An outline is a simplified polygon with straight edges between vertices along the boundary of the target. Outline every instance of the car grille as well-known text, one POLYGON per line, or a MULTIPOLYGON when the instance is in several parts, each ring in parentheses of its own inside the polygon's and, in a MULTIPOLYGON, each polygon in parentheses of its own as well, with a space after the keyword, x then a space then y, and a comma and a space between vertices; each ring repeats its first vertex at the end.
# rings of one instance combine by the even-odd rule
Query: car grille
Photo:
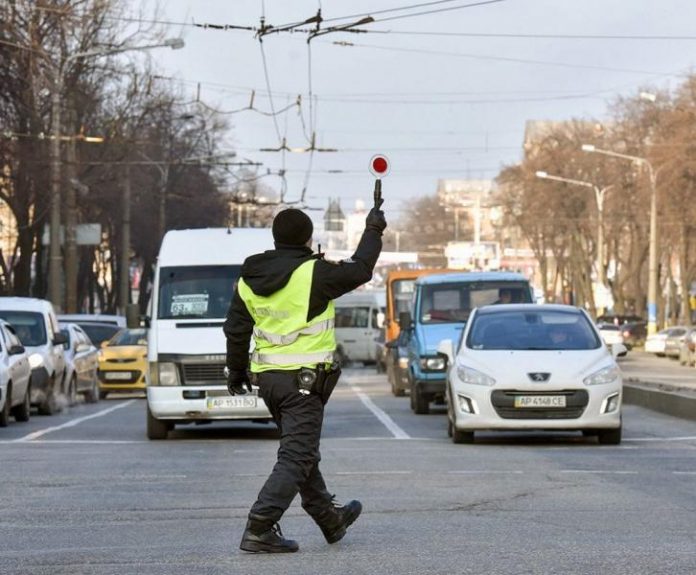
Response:
POLYGON ((183 363, 182 366, 184 385, 188 385, 204 383, 208 384, 212 383, 221 384, 225 383, 224 367, 225 363, 183 363))
POLYGON ((582 415, 589 401, 589 393, 585 390, 548 391, 543 392, 506 390, 494 390, 491 397, 492 405, 500 417, 506 419, 577 419, 582 415), (558 396, 562 395, 566 397, 566 408, 514 408, 514 398, 519 395, 532 396, 558 396))
POLYGON ((132 363, 137 361, 137 358, 114 358, 104 360, 108 363, 114 363, 119 364, 132 363))

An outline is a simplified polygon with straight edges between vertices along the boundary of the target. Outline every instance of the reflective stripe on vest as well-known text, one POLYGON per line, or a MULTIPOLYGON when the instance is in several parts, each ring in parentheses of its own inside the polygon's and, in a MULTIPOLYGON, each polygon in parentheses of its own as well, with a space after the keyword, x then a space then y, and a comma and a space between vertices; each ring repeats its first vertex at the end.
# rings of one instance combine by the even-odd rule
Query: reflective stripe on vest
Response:
POLYGON ((306 364, 329 363, 333 362, 333 352, 325 352, 289 354, 265 354, 254 351, 251 356, 251 362, 261 364, 284 366, 290 364, 306 364))
POLYGON ((260 329, 255 326, 253 332, 254 337, 258 339, 263 339, 275 345, 288 345, 294 343, 300 335, 314 335, 334 328, 335 321, 333 317, 288 334, 276 334, 266 331, 260 329))

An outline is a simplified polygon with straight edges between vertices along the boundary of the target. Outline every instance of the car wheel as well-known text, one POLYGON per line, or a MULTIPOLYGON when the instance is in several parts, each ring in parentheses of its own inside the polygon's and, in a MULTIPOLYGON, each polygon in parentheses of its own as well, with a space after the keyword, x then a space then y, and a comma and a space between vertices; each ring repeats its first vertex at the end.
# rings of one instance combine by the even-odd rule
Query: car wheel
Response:
POLYGON ((169 431, 173 428, 172 424, 158 419, 153 416, 148 405, 147 410, 147 437, 151 440, 162 440, 167 439, 169 431))
POLYGON ((451 419, 450 420, 449 415, 448 413, 447 420, 447 434, 450 439, 453 435, 453 430, 454 428, 451 419))
POLYGON ((598 440, 599 444, 606 445, 617 445, 621 443, 622 435, 622 428, 621 426, 615 429, 598 430, 598 440))
POLYGON ((90 403, 91 404, 99 402, 100 395, 96 379, 93 379, 92 385, 90 389, 84 393, 84 398, 86 403, 90 403))
POLYGON ((100 400, 103 400, 107 398, 108 394, 108 392, 104 391, 99 391, 98 396, 100 400))
POLYGON ((22 404, 19 405, 12 408, 12 414, 17 422, 24 422, 28 421, 30 417, 31 401, 31 380, 27 386, 24 398, 22 404))
POLYGON ((39 414, 44 415, 52 415, 58 412, 58 407, 56 398, 55 393, 55 380, 53 377, 50 381, 46 395, 42 403, 39 405, 38 410, 39 414))
POLYGON ((458 430, 453 427, 452 434, 452 440, 454 444, 473 443, 474 441, 474 431, 464 431, 458 430))
POLYGON ((68 401, 68 406, 75 406, 77 403, 77 383, 76 378, 73 374, 67 391, 68 401))
POLYGON ((0 427, 7 427, 9 423, 11 406, 11 401, 12 397, 11 392, 11 383, 8 383, 7 387, 7 391, 4 404, 2 410, 0 410, 0 427))

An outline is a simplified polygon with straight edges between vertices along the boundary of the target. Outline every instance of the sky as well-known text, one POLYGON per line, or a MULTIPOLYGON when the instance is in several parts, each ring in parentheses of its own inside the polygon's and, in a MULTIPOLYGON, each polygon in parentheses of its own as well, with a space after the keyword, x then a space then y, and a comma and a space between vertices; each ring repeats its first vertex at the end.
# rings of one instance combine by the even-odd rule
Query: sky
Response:
MULTIPOLYGON (((329 198, 339 198, 344 209, 350 210, 358 199, 370 202, 374 180, 367 167, 374 153, 386 153, 392 168, 383 185, 387 218, 398 218, 414 198, 435 193, 438 178, 494 179, 503 165, 520 161, 526 120, 560 120, 575 117, 603 119, 608 103, 618 95, 635 95, 644 86, 675 87, 696 59, 696 1, 686 0, 501 0, 458 9, 477 0, 342 0, 160 0, 158 19, 173 22, 168 35, 182 36, 186 43, 184 50, 156 50, 151 56, 161 71, 188 94, 220 110, 231 112, 247 107, 255 90, 254 107, 263 112, 287 110, 273 117, 249 110, 226 115, 231 124, 230 138, 221 147, 235 150, 240 158, 263 163, 258 173, 273 172, 262 181, 279 191, 283 183, 276 171, 286 168, 286 201, 298 200, 306 187, 305 202, 311 208, 326 208, 329 198), (323 23, 322 27, 355 21, 369 14, 377 21, 360 27, 374 32, 358 33, 333 32, 308 41, 306 32, 268 34, 261 44, 252 31, 194 28, 193 23, 258 27, 263 13, 266 23, 276 26, 303 21, 315 15, 320 6, 325 19, 356 15, 352 18, 323 23), (262 148, 278 148, 283 137, 291 148, 308 148, 312 132, 316 133, 316 146, 339 150, 335 152, 296 153, 262 152, 262 148), (447 9, 433 14, 389 19, 425 11, 447 9), (661 36, 667 39, 620 38, 616 36, 661 36), (417 4, 421 7, 398 11, 387 11, 417 4), (295 102, 300 95, 302 115, 295 102)), ((147 19, 154 15, 147 2, 139 13, 147 19)))

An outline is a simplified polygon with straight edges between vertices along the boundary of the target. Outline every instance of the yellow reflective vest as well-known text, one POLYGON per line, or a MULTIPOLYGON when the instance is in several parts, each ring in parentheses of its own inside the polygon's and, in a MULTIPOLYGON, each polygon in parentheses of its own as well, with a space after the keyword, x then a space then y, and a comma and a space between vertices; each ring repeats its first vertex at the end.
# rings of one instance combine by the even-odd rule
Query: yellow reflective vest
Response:
POLYGON ((305 367, 313 367, 321 363, 331 363, 336 348, 334 327, 335 316, 334 303, 330 302, 325 312, 307 322, 310 294, 315 260, 309 260, 298 267, 292 274, 287 284, 281 289, 267 297, 256 295, 242 278, 238 283, 238 291, 255 323, 253 334, 255 347, 250 360, 251 372, 258 373, 270 370, 293 370, 305 367))

